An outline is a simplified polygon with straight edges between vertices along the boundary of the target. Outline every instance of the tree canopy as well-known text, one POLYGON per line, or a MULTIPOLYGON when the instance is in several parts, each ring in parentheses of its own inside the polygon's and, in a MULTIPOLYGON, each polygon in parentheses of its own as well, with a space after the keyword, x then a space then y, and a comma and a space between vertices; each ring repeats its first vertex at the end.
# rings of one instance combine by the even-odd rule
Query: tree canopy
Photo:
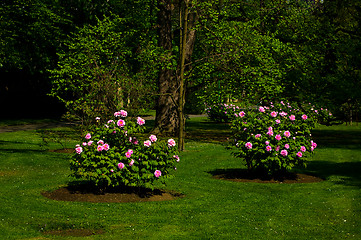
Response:
MULTIPOLYGON (((346 1, 256 0, 244 1, 222 0, 201 1, 197 0, 147 0, 127 1, 111 0, 107 1, 73 0, 60 1, 38 0, 25 1, 21 0, 5 1, 0 4, 1 31, 0 36, 0 73, 8 79, 12 74, 21 72, 20 78, 27 79, 28 84, 10 84, 10 80, 1 80, 1 96, 10 97, 18 85, 33 85, 43 89, 42 94, 50 93, 50 82, 53 81, 53 95, 63 100, 76 102, 76 95, 64 92, 80 88, 72 88, 75 81, 82 86, 90 86, 99 75, 115 76, 110 73, 117 72, 115 79, 122 79, 120 102, 127 104, 137 99, 157 109, 156 128, 162 132, 175 132, 182 109, 201 109, 204 102, 217 102, 235 99, 247 102, 257 102, 268 99, 281 97, 299 101, 306 100, 319 101, 324 105, 334 106, 335 110, 342 110, 340 116, 347 117, 360 108, 360 39, 360 2, 355 0, 346 1), (151 89, 146 97, 130 96, 126 90, 138 84, 151 89), (49 70, 56 77, 49 81, 49 70), (113 60, 117 54, 119 62, 113 60), (193 99, 187 103, 188 98, 193 99)), ((15 80, 22 83, 26 80, 15 80)), ((133 90, 138 93, 143 91, 133 90)))

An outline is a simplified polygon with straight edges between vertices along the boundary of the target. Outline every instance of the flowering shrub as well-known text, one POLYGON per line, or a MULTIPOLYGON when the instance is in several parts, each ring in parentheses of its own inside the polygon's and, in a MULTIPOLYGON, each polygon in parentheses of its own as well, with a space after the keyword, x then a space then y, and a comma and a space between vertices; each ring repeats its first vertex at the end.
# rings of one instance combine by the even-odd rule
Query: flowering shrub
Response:
POLYGON ((314 105, 310 103, 306 104, 305 103, 301 106, 307 115, 313 118, 319 123, 325 125, 330 125, 332 121, 335 121, 335 119, 332 113, 327 108, 317 107, 314 105))
POLYGON ((155 135, 150 135, 148 139, 139 140, 135 134, 143 132, 145 120, 139 117, 134 121, 124 121, 127 116, 127 112, 123 110, 118 112, 114 113, 115 120, 109 120, 105 124, 100 122, 100 118, 97 118, 97 124, 90 132, 85 135, 82 143, 76 146, 74 155, 71 158, 70 164, 73 176, 77 178, 89 180, 95 184, 101 191, 108 187, 125 186, 123 185, 139 187, 153 188, 153 182, 158 179, 165 179, 170 177, 171 170, 175 168, 175 163, 180 161, 175 147, 176 143, 173 139, 169 139, 167 142, 158 140, 155 135))
POLYGON ((288 103, 281 102, 268 106, 263 106, 245 111, 241 111, 231 124, 235 139, 234 146, 235 146, 233 154, 237 157, 244 158, 247 166, 249 170, 259 170, 264 171, 271 175, 282 174, 290 170, 295 166, 306 166, 307 159, 313 152, 317 145, 311 138, 310 130, 314 127, 316 121, 313 116, 310 116, 288 103))
POLYGON ((232 104, 216 104, 206 107, 206 109, 205 109, 209 119, 216 122, 231 122, 235 115, 239 113, 239 107, 232 104))

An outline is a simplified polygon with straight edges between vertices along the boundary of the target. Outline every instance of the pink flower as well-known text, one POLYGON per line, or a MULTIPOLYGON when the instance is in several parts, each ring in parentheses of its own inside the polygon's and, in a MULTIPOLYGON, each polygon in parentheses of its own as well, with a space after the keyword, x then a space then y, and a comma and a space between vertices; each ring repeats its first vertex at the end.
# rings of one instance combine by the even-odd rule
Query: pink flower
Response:
POLYGON ((109 146, 106 142, 103 146, 103 150, 108 151, 110 147, 109 146))
POLYGON ((91 134, 89 133, 87 133, 85 137, 85 139, 89 140, 91 138, 91 134))
POLYGON ((150 139, 151 142, 156 142, 157 141, 157 137, 154 135, 150 135, 149 139, 150 139))
POLYGON ((256 133, 255 138, 260 138, 261 136, 261 134, 257 134, 256 133))
POLYGON ((109 171, 113 173, 115 171, 112 169, 109 171))
POLYGON ((97 147, 97 151, 99 151, 99 152, 103 150, 103 146, 102 145, 98 145, 97 147))
POLYGON ((285 137, 290 137, 291 135, 292 134, 288 131, 285 131, 284 134, 285 137))
POLYGON ((134 162, 133 158, 129 164, 129 166, 132 166, 133 165, 135 161, 134 162))
POLYGON ((173 147, 177 144, 176 143, 174 139, 169 139, 168 141, 168 145, 169 147, 173 147))
POLYGON ((285 144, 285 148, 288 149, 290 148, 289 144, 285 144))
POLYGON ((96 117, 95 119, 96 121, 100 121, 100 117, 96 117))
POLYGON ((91 146, 93 142, 94 141, 90 141, 86 144, 89 146, 91 146))
POLYGON ((125 121, 121 119, 117 121, 117 126, 122 127, 126 126, 125 125, 125 121))
POLYGON ((137 124, 140 125, 144 125, 145 124, 145 120, 142 118, 138 117, 137 120, 137 124))
POLYGON ((283 117, 287 115, 287 113, 283 111, 279 114, 283 117))
POLYGON ((81 154, 83 150, 82 147, 79 146, 75 148, 75 150, 77 154, 81 154))
POLYGON ((108 120, 107 124, 108 123, 109 124, 114 122, 114 120, 108 120))
POLYGON ((302 152, 298 152, 296 155, 298 156, 296 157, 302 157, 303 153, 302 155, 302 152))
POLYGON ((118 162, 118 167, 119 169, 123 169, 125 167, 124 163, 120 162, 119 164, 118 162))
POLYGON ((260 108, 259 106, 259 111, 263 113, 265 112, 265 108, 261 106, 260 108))
POLYGON ((316 149, 317 145, 315 142, 311 141, 311 144, 314 149, 315 147, 316 149))
POLYGON ((275 137, 276 140, 280 141, 282 139, 281 135, 277 134, 275 137))
POLYGON ((271 132, 273 132, 273 129, 271 125, 269 128, 268 126, 268 131, 271 132))
POLYGON ((161 175, 161 171, 159 170, 155 170, 155 171, 154 173, 155 177, 159 178, 161 175))
POLYGON ((120 111, 120 116, 123 117, 127 117, 127 111, 123 110, 120 111))
POLYGON ((99 145, 103 145, 104 143, 104 141, 102 140, 100 140, 96 143, 99 145))
POLYGON ((144 146, 149 147, 151 146, 151 141, 150 140, 146 140, 145 142, 144 140, 144 146))
POLYGON ((281 121, 278 119, 277 119, 274 121, 278 124, 280 124, 281 121))
POLYGON ((288 154, 287 150, 281 150, 280 154, 283 156, 287 156, 288 154))
POLYGON ((276 151, 279 151, 280 150, 280 146, 277 146, 276 149, 276 151))
POLYGON ((267 147, 266 145, 266 151, 270 152, 272 149, 272 147, 268 145, 267 147))
POLYGON ((269 141, 265 141, 265 144, 268 145, 271 143, 269 141))
POLYGON ((130 148, 125 154, 126 157, 129 158, 130 158, 133 152, 130 148))
POLYGON ((245 112, 243 111, 242 110, 239 114, 240 117, 244 117, 245 116, 245 112))
POLYGON ((115 117, 119 117, 120 116, 120 112, 115 112, 114 115, 115 117))
POLYGON ((248 149, 252 149, 252 143, 251 142, 247 142, 245 145, 246 148, 248 149))
POLYGON ((301 118, 304 120, 306 120, 308 118, 307 115, 303 114, 301 118))
POLYGON ((273 131, 269 131, 266 133, 270 136, 273 136, 274 132, 273 134, 273 131))
POLYGON ((85 142, 83 142, 82 145, 85 146, 88 144, 85 142))
POLYGON ((174 157, 178 163, 180 160, 179 156, 177 155, 173 155, 173 159, 174 157))
POLYGON ((276 117, 278 113, 274 111, 272 113, 271 111, 271 116, 274 117, 276 117))
POLYGON ((301 146, 300 150, 302 151, 300 152, 305 152, 306 151, 306 147, 305 146, 301 146))
POLYGON ((296 120, 295 119, 295 115, 291 115, 290 117, 289 115, 289 119, 292 121, 296 120))

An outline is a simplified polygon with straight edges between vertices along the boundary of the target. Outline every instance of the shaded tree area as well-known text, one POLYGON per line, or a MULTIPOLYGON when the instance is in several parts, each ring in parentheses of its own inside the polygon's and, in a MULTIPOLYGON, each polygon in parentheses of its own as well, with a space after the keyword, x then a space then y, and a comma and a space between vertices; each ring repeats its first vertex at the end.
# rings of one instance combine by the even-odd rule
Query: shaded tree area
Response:
POLYGON ((58 116, 64 113, 64 106, 55 99, 46 95, 50 92, 51 86, 47 70, 55 67, 58 59, 57 53, 63 46, 63 42, 71 32, 75 31, 75 27, 94 22, 97 17, 102 17, 105 13, 109 12, 109 6, 105 6, 104 1, 85 1, 65 0, 67 1, 31 0, 26 1, 20 0, 5 0, 0 2, 0 99, 3 104, 0 113, 0 117, 35 117, 58 116))
MULTIPOLYGON (((183 121, 184 109, 189 112, 199 112, 205 103, 223 102, 234 99, 256 103, 260 101, 279 97, 302 101, 318 101, 323 105, 333 105, 341 117, 348 118, 355 115, 360 103, 360 58, 358 53, 360 48, 360 4, 357 0, 343 1, 286 1, 276 0, 270 1, 258 0, 244 1, 222 0, 199 1, 193 0, 149 0, 127 1, 74 0, 58 1, 37 0, 25 1, 4 1, 0 4, 1 18, 0 63, 2 101, 8 103, 6 112, 19 108, 32 109, 22 104, 37 106, 44 104, 55 106, 47 95, 50 91, 49 69, 57 69, 58 86, 53 95, 68 103, 72 101, 83 110, 85 102, 76 102, 79 95, 72 95, 69 86, 76 81, 95 97, 105 94, 96 91, 105 90, 90 84, 100 76, 114 76, 108 81, 118 81, 119 104, 129 108, 143 104, 156 109, 157 114, 154 132, 175 134, 183 121), (89 70, 87 77, 81 76, 80 72, 59 72, 66 64, 89 70), (114 27, 103 30, 115 38, 114 44, 110 38, 106 40, 95 33, 104 26, 106 20, 114 27), (122 65, 116 67, 117 74, 113 74, 117 62, 108 58, 113 54, 120 54, 122 65), (84 66, 74 56, 84 50, 89 52, 82 57, 88 62, 84 66), (98 57, 106 52, 110 55, 104 58, 98 57), (95 39, 87 41, 87 33, 95 39), (136 85, 144 89, 138 92, 136 85), (81 44, 88 47, 82 49, 81 44), (43 97, 36 101, 37 96, 43 97)), ((106 100, 94 98, 94 113, 101 109, 100 104, 106 100)), ((108 108, 119 108, 116 104, 111 104, 108 108)))

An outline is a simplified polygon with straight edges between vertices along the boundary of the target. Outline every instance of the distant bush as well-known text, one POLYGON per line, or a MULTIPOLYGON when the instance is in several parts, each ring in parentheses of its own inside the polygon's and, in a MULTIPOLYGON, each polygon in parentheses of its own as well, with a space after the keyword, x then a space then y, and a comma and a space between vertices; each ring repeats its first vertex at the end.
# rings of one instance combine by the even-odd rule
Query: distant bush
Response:
POLYGON ((239 113, 240 109, 239 107, 232 104, 216 104, 208 106, 205 109, 209 119, 216 122, 231 122, 238 113, 239 113))

